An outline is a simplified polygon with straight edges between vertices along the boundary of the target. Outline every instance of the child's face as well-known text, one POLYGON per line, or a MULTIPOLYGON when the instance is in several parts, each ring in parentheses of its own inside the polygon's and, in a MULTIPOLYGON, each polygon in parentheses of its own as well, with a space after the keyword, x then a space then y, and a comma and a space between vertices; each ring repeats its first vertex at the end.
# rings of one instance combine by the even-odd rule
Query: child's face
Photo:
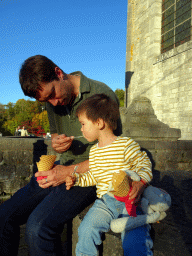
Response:
POLYGON ((99 137, 99 131, 100 131, 98 123, 96 121, 95 123, 88 119, 87 118, 85 113, 83 113, 78 116, 79 122, 80 122, 82 127, 81 126, 81 130, 82 132, 84 137, 90 142, 92 142, 98 139, 99 137))

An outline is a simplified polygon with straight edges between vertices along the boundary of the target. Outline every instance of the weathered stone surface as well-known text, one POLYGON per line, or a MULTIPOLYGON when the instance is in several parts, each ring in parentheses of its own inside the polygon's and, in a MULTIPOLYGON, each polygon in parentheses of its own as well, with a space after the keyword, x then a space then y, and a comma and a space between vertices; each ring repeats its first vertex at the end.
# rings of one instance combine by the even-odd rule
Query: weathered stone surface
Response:
POLYGON ((167 125, 159 121, 154 113, 154 111, 152 107, 151 102, 148 98, 144 97, 136 97, 129 106, 128 108, 120 108, 121 117, 122 121, 123 129, 123 135, 125 136, 129 136, 134 139, 137 140, 163 140, 174 141, 179 140, 177 139, 181 137, 181 133, 179 129, 175 129, 171 128, 167 125))
POLYGON ((172 204, 170 209, 169 209, 167 217, 159 223, 153 224, 154 232, 154 250, 162 252, 164 256, 175 255, 180 256, 184 255, 188 256, 192 255, 192 216, 191 212, 192 208, 192 172, 180 171, 161 171, 154 170, 154 178, 152 184, 155 186, 160 187, 166 190, 171 196, 172 200, 172 204))
POLYGON ((36 162, 39 161, 40 156, 44 154, 56 154, 58 161, 59 155, 54 152, 51 147, 51 140, 45 140, 41 138, 25 138, 19 137, 21 138, 7 137, 1 137, 0 142, 0 183, 1 181, 0 193, 4 192, 11 194, 15 193, 18 189, 22 187, 28 183, 32 175, 37 171, 36 162))
POLYGON ((13 165, 3 165, 1 166, 0 167, 0 180, 3 181, 7 181, 15 179, 16 173, 16 167, 13 165))
POLYGON ((104 253, 101 255, 106 256, 110 256, 108 255, 115 256, 122 256, 123 254, 122 243, 120 238, 120 234, 116 234, 108 232, 108 233, 105 234, 104 238, 102 252, 104 253))
POLYGON ((2 194, 3 190, 3 188, 4 182, 1 182, 0 180, 0 194, 2 194))
POLYGON ((0 151, 0 165, 3 163, 1 163, 3 159, 3 153, 4 152, 0 151))
POLYGON ((32 164, 33 162, 33 151, 21 150, 8 150, 3 153, 4 164, 9 165, 19 165, 24 164, 22 165, 28 164, 32 164))
POLYGON ((192 60, 191 62, 192 52, 192 40, 184 43, 173 49, 161 54, 161 45, 162 9, 162 0, 147 0, 144 4, 139 0, 129 0, 128 3, 127 41, 126 54, 126 72, 131 72, 133 74, 128 85, 127 96, 128 97, 128 107, 134 99, 139 96, 144 96, 150 99, 157 119, 168 125, 172 128, 177 128, 181 130, 181 139, 183 140, 192 139, 192 121, 191 116, 192 106, 191 97, 192 93, 191 80, 192 60))

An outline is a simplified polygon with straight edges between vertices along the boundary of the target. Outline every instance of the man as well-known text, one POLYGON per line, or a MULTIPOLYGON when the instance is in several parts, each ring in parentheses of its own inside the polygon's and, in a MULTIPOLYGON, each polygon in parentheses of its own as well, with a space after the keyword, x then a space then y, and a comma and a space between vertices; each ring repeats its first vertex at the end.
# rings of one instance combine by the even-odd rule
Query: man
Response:
POLYGON ((21 136, 28 136, 28 133, 24 126, 23 126, 21 130, 21 136))
MULTIPOLYGON (((89 168, 89 162, 88 160, 89 150, 92 144, 87 142, 84 138, 73 138, 81 135, 81 126, 75 114, 77 107, 88 97, 94 94, 103 92, 116 101, 118 101, 113 91, 106 85, 100 82, 89 79, 80 72, 75 72, 70 74, 66 74, 48 58, 40 55, 36 55, 27 59, 23 64, 20 70, 19 78, 22 89, 25 95, 46 103, 50 127, 52 146, 55 151, 61 154, 60 165, 56 165, 53 169, 47 172, 37 172, 31 179, 30 183, 18 191, 0 207, 0 250, 4 256, 10 255, 11 256, 17 255, 19 240, 19 226, 26 223, 26 238, 29 248, 31 256, 58 255, 62 255, 60 236, 62 232, 65 222, 73 218, 87 206, 91 204, 96 198, 95 187, 90 187, 85 188, 79 187, 75 187, 69 191, 66 190, 65 183, 65 178, 70 175, 76 170, 79 173, 87 172, 89 168), (36 181, 37 176, 46 176, 48 178, 36 181)), ((135 203, 139 200, 140 196, 144 189, 143 183, 139 182, 134 186, 132 197, 136 198, 135 203)), ((120 121, 116 133, 118 136, 121 132, 121 126, 120 121)))
POLYGON ((21 136, 21 130, 19 125, 16 129, 15 134, 15 136, 21 136))

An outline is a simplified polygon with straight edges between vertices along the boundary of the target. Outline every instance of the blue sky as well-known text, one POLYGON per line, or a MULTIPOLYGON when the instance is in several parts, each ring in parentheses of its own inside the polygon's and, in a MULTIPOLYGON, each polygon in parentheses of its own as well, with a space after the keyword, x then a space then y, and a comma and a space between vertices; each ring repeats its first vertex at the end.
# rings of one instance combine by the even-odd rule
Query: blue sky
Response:
POLYGON ((126 46, 127 6, 127 0, 37 0, 1 0, 0 3, 0 97, 0 103, 5 104, 9 102, 15 103, 19 99, 31 99, 24 96, 19 84, 18 75, 20 67, 24 60, 31 56, 38 54, 44 55, 52 60, 67 73, 79 70, 83 72, 87 77, 104 82, 110 86, 113 90, 118 89, 124 89, 125 85, 125 68, 126 46))

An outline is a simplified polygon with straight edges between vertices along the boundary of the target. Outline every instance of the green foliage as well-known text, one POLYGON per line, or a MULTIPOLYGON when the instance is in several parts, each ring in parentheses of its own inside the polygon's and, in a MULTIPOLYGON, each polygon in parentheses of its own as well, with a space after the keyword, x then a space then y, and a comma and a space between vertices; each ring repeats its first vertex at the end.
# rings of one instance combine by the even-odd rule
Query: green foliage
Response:
MULTIPOLYGON (((33 125, 32 120, 36 114, 41 114, 42 110, 45 109, 45 103, 41 103, 37 101, 33 101, 29 100, 19 99, 15 104, 11 103, 11 102, 7 104, 6 109, 5 108, 1 103, 0 106, 0 130, 2 126, 3 131, 4 129, 3 135, 14 135, 15 131, 18 126, 22 126, 26 123, 27 124, 26 128, 30 130, 31 130, 31 126, 33 125), (2 108, 3 115, 3 119, 1 119, 1 110, 2 108)), ((48 118, 46 117, 47 113, 44 114, 46 115, 42 117, 43 119, 42 118, 43 122, 45 117, 45 123, 40 123, 38 129, 43 131, 44 134, 44 130, 48 131, 49 129, 49 123, 47 123, 48 118), (46 127, 41 127, 42 125, 46 127)))
POLYGON ((43 128, 44 132, 45 133, 50 132, 49 125, 48 117, 47 112, 48 111, 44 111, 39 114, 36 114, 33 118, 32 120, 33 124, 35 127, 40 126, 43 128))
POLYGON ((6 122, 5 110, 4 105, 0 103, 0 134, 1 132, 4 136, 8 136, 12 134, 3 127, 5 120, 6 122))
POLYGON ((123 89, 117 89, 116 88, 115 93, 118 98, 120 103, 120 107, 123 107, 124 106, 124 102, 125 92, 123 89))

